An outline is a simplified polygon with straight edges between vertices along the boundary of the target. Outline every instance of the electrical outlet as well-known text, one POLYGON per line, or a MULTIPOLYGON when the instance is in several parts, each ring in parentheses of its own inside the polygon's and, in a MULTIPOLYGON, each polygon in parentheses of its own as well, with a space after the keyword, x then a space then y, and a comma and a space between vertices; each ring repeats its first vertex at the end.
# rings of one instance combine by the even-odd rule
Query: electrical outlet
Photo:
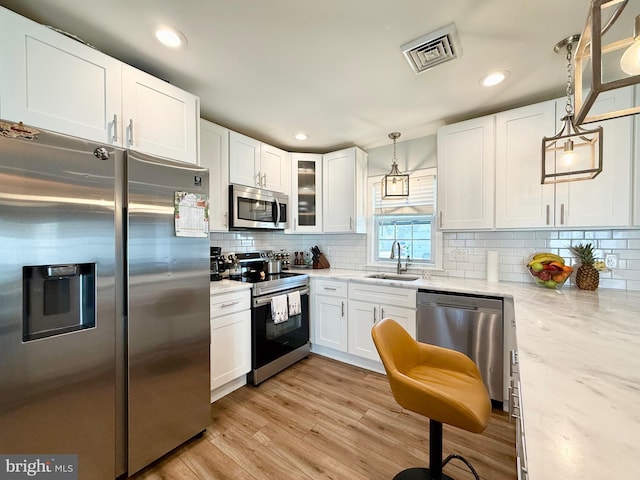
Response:
POLYGON ((618 254, 608 253, 610 254, 605 254, 604 259, 605 264, 608 269, 614 269, 618 267, 618 254))
POLYGON ((449 259, 452 261, 463 262, 467 262, 468 260, 468 249, 462 248, 459 248, 452 250, 449 255, 449 259))

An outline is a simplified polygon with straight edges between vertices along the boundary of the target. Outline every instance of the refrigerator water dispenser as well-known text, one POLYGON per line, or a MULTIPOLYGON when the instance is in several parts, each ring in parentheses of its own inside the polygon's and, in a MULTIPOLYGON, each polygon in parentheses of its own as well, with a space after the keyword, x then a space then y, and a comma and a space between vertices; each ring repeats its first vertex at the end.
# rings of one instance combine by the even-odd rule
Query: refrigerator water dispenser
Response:
POLYGON ((24 342, 89 328, 95 328, 96 316, 95 263, 82 264, 23 266, 23 338, 24 342))

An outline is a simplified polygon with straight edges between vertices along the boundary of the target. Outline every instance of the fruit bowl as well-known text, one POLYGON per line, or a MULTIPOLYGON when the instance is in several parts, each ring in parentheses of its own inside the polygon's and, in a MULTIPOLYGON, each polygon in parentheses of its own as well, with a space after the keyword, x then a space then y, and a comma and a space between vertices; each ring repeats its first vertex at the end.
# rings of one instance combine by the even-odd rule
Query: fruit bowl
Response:
POLYGON ((557 255, 546 252, 534 254, 527 258, 526 263, 526 267, 537 285, 545 288, 558 289, 562 287, 566 281, 571 275, 573 271, 572 267, 564 264, 564 259, 557 255))

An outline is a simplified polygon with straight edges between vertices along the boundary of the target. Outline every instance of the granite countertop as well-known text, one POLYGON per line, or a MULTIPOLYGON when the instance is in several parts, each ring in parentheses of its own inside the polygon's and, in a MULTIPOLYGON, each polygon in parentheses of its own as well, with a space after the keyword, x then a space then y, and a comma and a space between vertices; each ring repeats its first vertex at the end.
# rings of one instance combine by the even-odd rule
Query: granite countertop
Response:
POLYGON ((529 480, 566 479, 634 478, 640 474, 640 456, 637 451, 640 440, 640 292, 601 289, 591 292, 567 286, 559 290, 544 289, 531 284, 501 282, 497 283, 448 277, 435 277, 407 282, 364 278, 374 272, 328 269, 303 271, 314 277, 363 282, 407 288, 421 288, 499 296, 512 299, 514 307, 522 393, 529 480))

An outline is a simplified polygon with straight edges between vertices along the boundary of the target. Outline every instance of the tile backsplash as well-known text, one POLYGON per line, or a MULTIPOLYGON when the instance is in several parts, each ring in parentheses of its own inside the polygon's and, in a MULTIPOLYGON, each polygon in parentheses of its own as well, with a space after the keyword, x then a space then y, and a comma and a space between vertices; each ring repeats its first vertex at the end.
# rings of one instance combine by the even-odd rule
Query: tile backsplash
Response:
MULTIPOLYGON (((481 279, 486 278, 487 264, 487 250, 497 250, 499 258, 499 276, 501 281, 532 282, 523 264, 524 258, 533 251, 549 251, 562 255, 569 263, 574 264, 568 245, 591 242, 596 250, 596 255, 600 258, 609 253, 618 254, 618 267, 614 270, 600 274, 600 287, 626 290, 640 290, 640 230, 625 229, 621 230, 576 230, 449 232, 443 234, 443 272, 433 272, 434 275, 481 279)), ((211 245, 221 246, 224 251, 247 251, 259 249, 285 250, 289 252, 302 251, 308 252, 311 246, 316 245, 325 253, 332 267, 359 270, 367 270, 367 236, 354 234, 326 235, 285 235, 280 232, 232 232, 232 233, 210 233, 211 245)))
POLYGON ((248 231, 246 232, 218 233, 210 233, 211 246, 221 246, 223 252, 242 252, 255 250, 268 249, 275 251, 283 250, 289 252, 293 258, 294 252, 300 251, 309 252, 310 247, 317 245, 327 258, 332 267, 355 270, 364 270, 367 262, 367 236, 360 234, 344 234, 328 235, 324 234, 286 235, 281 232, 272 232, 248 231))

